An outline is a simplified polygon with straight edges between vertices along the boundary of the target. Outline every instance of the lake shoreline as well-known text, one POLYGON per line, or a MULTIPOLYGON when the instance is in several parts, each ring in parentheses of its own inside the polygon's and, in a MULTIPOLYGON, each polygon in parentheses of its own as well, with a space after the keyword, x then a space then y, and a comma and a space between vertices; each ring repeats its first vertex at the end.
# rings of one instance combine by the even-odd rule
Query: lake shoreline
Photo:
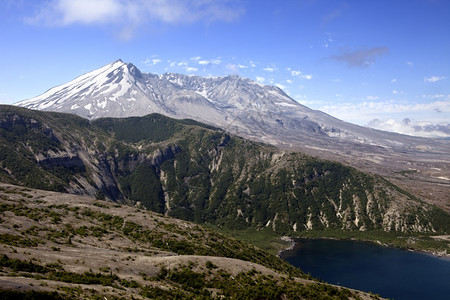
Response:
POLYGON ((294 249, 297 244, 295 241, 295 237, 283 236, 280 239, 284 242, 288 242, 289 244, 288 246, 278 251, 277 255, 275 256, 280 257, 283 252, 289 251, 294 249))
POLYGON ((398 247, 398 246, 386 243, 382 243, 381 241, 377 240, 376 241, 372 240, 352 238, 345 238, 341 239, 332 237, 298 237, 282 236, 280 239, 285 242, 287 242, 290 244, 288 246, 278 251, 277 256, 281 257, 283 253, 294 249, 297 244, 296 239, 316 239, 335 240, 339 240, 343 241, 348 240, 355 241, 366 242, 378 245, 383 247, 387 247, 394 248, 417 253, 426 254, 438 258, 443 258, 450 261, 450 254, 446 251, 436 251, 419 249, 398 247))

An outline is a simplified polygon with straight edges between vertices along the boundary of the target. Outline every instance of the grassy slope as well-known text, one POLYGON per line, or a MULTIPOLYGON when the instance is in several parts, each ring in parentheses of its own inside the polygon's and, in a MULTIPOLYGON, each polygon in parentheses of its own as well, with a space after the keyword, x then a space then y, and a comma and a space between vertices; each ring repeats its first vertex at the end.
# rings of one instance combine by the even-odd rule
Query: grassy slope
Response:
POLYGON ((273 255, 245 243, 188 222, 165 217, 159 214, 92 198, 35 190, 10 185, 0 184, 0 298, 6 299, 24 295, 49 299, 76 298, 158 298, 162 299, 203 297, 208 298, 261 298, 270 299, 284 297, 295 299, 300 297, 312 299, 323 298, 335 299, 358 298, 370 298, 369 295, 312 281, 300 271, 273 255))

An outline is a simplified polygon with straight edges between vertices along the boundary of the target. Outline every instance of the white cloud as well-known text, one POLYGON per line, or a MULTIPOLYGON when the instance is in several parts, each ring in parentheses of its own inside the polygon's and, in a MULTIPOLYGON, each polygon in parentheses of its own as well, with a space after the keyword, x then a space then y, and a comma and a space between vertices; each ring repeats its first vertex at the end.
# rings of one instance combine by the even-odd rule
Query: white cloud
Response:
POLYGON ((450 137, 450 123, 432 124, 434 123, 423 121, 416 121, 406 118, 401 121, 398 121, 393 119, 383 120, 375 119, 368 123, 369 127, 381 130, 416 136, 427 137, 442 137, 450 137))
POLYGON ((426 82, 434 83, 435 82, 445 79, 445 77, 439 76, 432 76, 430 77, 425 77, 424 80, 426 82))
POLYGON ((450 121, 450 94, 444 98, 440 98, 437 100, 424 103, 413 103, 405 101, 398 101, 394 100, 386 101, 361 101, 363 102, 331 103, 317 105, 313 108, 321 110, 338 118, 343 120, 361 125, 366 125, 370 120, 377 119, 384 119, 389 118, 396 119, 413 118, 417 120, 426 120, 435 124, 450 121))
POLYGON ((33 23, 42 23, 54 25, 67 25, 75 23, 87 24, 100 23, 107 23, 122 15, 124 11, 121 2, 116 0, 99 0, 95 1, 87 0, 79 0, 75 1, 69 0, 54 0, 48 2, 42 6, 40 11, 34 16, 27 19, 28 22, 33 23))
POLYGON ((293 81, 289 79, 285 81, 289 84, 292 84, 293 82, 293 81))
POLYGON ((268 66, 262 69, 265 71, 270 72, 274 72, 275 70, 275 68, 270 66, 268 66))
POLYGON ((397 79, 395 78, 391 80, 391 83, 396 83, 397 81, 397 79))
POLYGON ((281 84, 277 83, 276 85, 275 83, 275 86, 283 90, 284 89, 287 87, 281 84))
POLYGON ((230 63, 226 65, 226 68, 231 72, 235 74, 240 73, 238 72, 242 69, 244 69, 248 68, 248 66, 240 64, 238 64, 230 63))
POLYGON ((378 100, 380 98, 377 96, 367 96, 366 99, 370 101, 378 100))
POLYGON ((263 77, 256 76, 256 81, 262 83, 264 83, 266 79, 263 77))
POLYGON ((234 74, 237 74, 239 71, 239 69, 237 65, 235 64, 230 63, 226 65, 226 69, 230 72, 234 74))
POLYGON ((220 58, 212 59, 211 60, 205 59, 201 59, 201 57, 193 57, 195 58, 191 58, 191 60, 197 61, 198 64, 203 65, 218 65, 222 62, 220 58))
POLYGON ((423 96, 422 94, 422 98, 427 99, 436 99, 448 97, 446 98, 450 99, 450 95, 439 94, 435 94, 431 95, 424 94, 423 96))
POLYGON ((187 1, 179 0, 136 0, 132 1, 128 0, 50 0, 38 5, 38 12, 25 20, 29 23, 36 24, 42 24, 54 26, 65 26, 73 24, 93 25, 96 24, 120 24, 123 28, 120 34, 126 36, 132 36, 135 30, 141 26, 149 23, 188 24, 198 22, 202 22, 209 23, 217 21, 231 22, 241 17, 244 13, 243 5, 238 0, 218 0, 214 1, 198 0, 187 1))
POLYGON ((154 56, 151 57, 153 58, 146 58, 143 62, 143 64, 147 66, 148 67, 150 67, 162 62, 162 60, 158 58, 157 59, 155 54, 154 56))
POLYGON ((406 62, 407 66, 412 67, 414 66, 414 62, 408 61, 406 62))
POLYGON ((308 74, 304 74, 300 71, 288 69, 289 70, 291 71, 291 76, 298 77, 301 79, 311 80, 312 79, 312 75, 308 74))
POLYGON ((186 66, 185 70, 187 71, 185 72, 197 72, 198 70, 198 68, 186 66))

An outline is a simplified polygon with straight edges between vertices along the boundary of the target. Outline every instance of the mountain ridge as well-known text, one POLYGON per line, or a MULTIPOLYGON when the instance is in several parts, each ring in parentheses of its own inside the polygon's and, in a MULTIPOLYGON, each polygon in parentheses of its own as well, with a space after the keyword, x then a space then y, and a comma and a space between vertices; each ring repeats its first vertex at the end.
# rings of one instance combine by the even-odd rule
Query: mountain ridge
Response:
POLYGON ((143 117, 107 118, 90 121, 74 115, 36 111, 10 106, 0 106, 0 181, 36 188, 89 195, 143 207, 167 215, 200 223, 208 223, 233 229, 254 228, 260 229, 267 228, 280 234, 312 229, 375 230, 406 232, 450 232, 449 216, 439 209, 424 203, 379 176, 363 173, 353 168, 334 162, 321 160, 310 156, 253 142, 190 120, 177 120, 155 114, 143 117))

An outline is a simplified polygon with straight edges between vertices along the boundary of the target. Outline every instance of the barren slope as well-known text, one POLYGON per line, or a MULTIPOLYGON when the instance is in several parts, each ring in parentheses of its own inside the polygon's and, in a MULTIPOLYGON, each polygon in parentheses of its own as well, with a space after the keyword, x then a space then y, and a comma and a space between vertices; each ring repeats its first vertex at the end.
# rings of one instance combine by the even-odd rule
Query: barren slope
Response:
POLYGON ((41 295, 50 299, 99 297, 108 299, 115 298, 190 298, 201 295, 207 298, 277 298, 292 299, 300 297, 309 299, 328 296, 332 298, 371 298, 364 293, 323 284, 310 280, 299 270, 292 267, 280 259, 254 247, 190 223, 165 217, 158 214, 91 198, 29 189, 0 183, 0 255, 0 296, 5 297, 28 291, 28 295, 41 295))

